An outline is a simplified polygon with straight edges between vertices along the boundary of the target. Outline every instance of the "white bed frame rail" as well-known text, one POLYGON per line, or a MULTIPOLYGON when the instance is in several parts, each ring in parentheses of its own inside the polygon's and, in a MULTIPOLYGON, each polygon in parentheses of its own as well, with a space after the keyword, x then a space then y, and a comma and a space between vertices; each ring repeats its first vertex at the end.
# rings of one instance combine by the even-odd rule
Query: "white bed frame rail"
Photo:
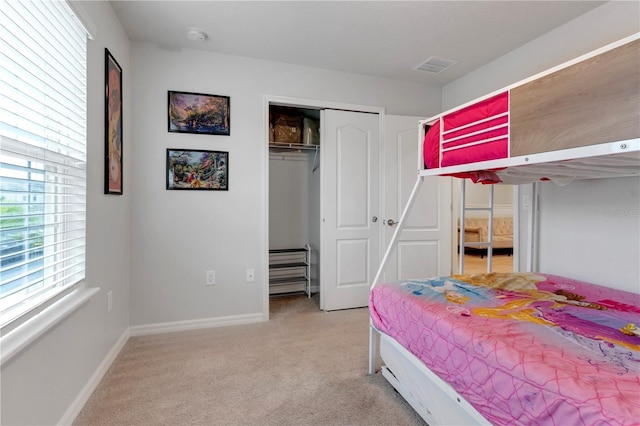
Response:
POLYGON ((381 373, 416 411, 421 417, 431 425, 492 425, 479 412, 446 382, 441 379, 429 369, 417 358, 395 340, 385 334, 381 334, 380 351, 387 364, 381 368, 381 373))
POLYGON ((370 330, 370 345, 369 374, 373 374, 376 361, 376 350, 378 338, 380 335, 380 352, 385 361, 385 365, 381 366, 381 373, 385 378, 429 425, 492 425, 489 421, 485 418, 467 401, 446 382, 441 379, 428 368, 414 355, 392 338, 377 329, 371 323, 370 330))
POLYGON ((516 181, 512 182, 504 181, 504 183, 511 183, 518 184, 535 182, 542 176, 548 175, 570 179, 580 179, 640 176, 640 138, 626 140, 527 155, 433 169, 423 169, 419 171, 419 176, 435 176, 484 170, 506 169, 516 181))

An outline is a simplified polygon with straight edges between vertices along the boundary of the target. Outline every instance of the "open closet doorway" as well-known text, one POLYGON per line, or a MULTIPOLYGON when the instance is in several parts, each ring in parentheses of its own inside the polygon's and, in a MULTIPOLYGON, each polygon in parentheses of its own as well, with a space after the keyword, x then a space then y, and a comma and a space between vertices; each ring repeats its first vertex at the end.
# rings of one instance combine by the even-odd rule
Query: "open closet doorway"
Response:
POLYGON ((267 319, 270 311, 270 300, 290 294, 309 298, 323 310, 347 309, 367 306, 370 283, 379 262, 382 229, 379 198, 380 170, 379 155, 383 108, 270 96, 265 96, 265 138, 268 142, 266 173, 267 232, 265 253, 267 257, 265 276, 270 278, 265 284, 263 311, 267 319), (315 131, 320 128, 319 144, 315 131), (316 118, 320 116, 319 128, 316 118))
POLYGON ((302 297, 313 298, 319 306, 319 273, 320 225, 320 175, 319 164, 320 130, 320 110, 316 109, 270 104, 268 113, 269 163, 269 204, 269 292, 269 297, 302 297))
MULTIPOLYGON (((519 270, 517 257, 518 225, 518 186, 501 184, 491 185, 475 184, 468 180, 465 183, 465 243, 482 242, 488 241, 488 230, 489 208, 493 208, 493 235, 491 265, 491 272, 513 272, 519 270), (493 207, 490 203, 491 196, 490 192, 493 186, 493 207)), ((487 247, 460 247, 460 228, 462 179, 455 179, 453 187, 453 204, 454 228, 453 241, 455 263, 453 267, 453 273, 460 273, 460 257, 464 255, 464 273, 485 273, 488 269, 487 247)))

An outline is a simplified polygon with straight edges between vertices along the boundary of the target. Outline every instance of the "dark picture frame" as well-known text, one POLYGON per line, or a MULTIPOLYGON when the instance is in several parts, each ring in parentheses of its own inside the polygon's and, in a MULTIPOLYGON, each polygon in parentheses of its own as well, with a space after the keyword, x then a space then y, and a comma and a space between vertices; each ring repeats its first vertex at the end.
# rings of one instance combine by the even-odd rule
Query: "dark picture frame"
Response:
POLYGON ((123 123, 122 82, 122 69, 116 60, 107 48, 105 48, 105 163, 104 194, 110 194, 123 195, 123 123))
POLYGON ((214 135, 230 135, 230 96, 214 95, 188 92, 168 91, 168 132, 214 135))
POLYGON ((228 182, 229 153, 224 151, 199 150, 187 149, 174 149, 168 148, 166 158, 166 190, 220 190, 225 191, 229 189, 228 182))

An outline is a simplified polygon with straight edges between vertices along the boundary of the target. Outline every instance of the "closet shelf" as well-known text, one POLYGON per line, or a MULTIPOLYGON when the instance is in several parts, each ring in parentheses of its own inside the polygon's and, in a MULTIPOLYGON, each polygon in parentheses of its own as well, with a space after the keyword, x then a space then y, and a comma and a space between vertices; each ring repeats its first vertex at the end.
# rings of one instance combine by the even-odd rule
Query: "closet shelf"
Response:
POLYGON ((312 173, 316 173, 315 172, 319 166, 318 159, 319 145, 300 144, 286 143, 279 143, 269 142, 269 148, 270 152, 277 153, 292 152, 296 152, 300 153, 305 152, 314 153, 314 158, 313 162, 312 173))
POLYGON ((278 263, 270 264, 270 269, 284 269, 289 268, 304 267, 308 266, 306 262, 295 262, 293 263, 278 263))
POLYGON ((270 287, 271 286, 282 284, 288 284, 298 282, 306 282, 307 280, 306 276, 291 276, 293 277, 271 278, 269 280, 270 287))
POLYGON ((298 144, 288 143, 271 143, 270 141, 269 146, 270 149, 295 150, 303 150, 318 151, 319 145, 298 144))
POLYGON ((269 250, 269 253, 272 254, 293 253, 297 253, 308 250, 305 248, 290 248, 288 249, 273 249, 269 250))
POLYGON ((269 295, 277 295, 304 292, 311 298, 311 250, 308 244, 301 248, 295 248, 273 249, 269 250, 269 295))

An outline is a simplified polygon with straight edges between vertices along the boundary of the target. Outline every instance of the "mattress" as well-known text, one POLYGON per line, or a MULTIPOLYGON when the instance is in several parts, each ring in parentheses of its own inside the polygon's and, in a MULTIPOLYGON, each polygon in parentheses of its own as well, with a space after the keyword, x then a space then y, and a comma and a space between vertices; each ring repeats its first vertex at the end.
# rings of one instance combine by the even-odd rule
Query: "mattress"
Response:
POLYGON ((426 168, 435 168, 507 158, 509 153, 509 92, 504 92, 462 109, 445 115, 431 126, 425 134, 423 153, 426 168))
POLYGON ((487 419, 494 424, 595 425, 621 425, 640 424, 640 333, 635 326, 640 326, 640 295, 552 275, 519 273, 493 274, 465 275, 379 284, 370 293, 370 307, 373 326, 393 338, 457 391, 487 419))
POLYGON ((640 115, 638 109, 640 98, 640 86, 636 83, 640 77, 640 41, 637 33, 629 37, 553 68, 462 106, 420 122, 424 132, 422 151, 424 166, 421 176, 439 175, 470 179, 474 182, 517 184, 548 180, 563 185, 575 179, 638 175, 637 143, 640 136, 640 115), (632 155, 621 161, 631 160, 628 169, 620 170, 609 164, 610 154, 628 154, 632 155))

